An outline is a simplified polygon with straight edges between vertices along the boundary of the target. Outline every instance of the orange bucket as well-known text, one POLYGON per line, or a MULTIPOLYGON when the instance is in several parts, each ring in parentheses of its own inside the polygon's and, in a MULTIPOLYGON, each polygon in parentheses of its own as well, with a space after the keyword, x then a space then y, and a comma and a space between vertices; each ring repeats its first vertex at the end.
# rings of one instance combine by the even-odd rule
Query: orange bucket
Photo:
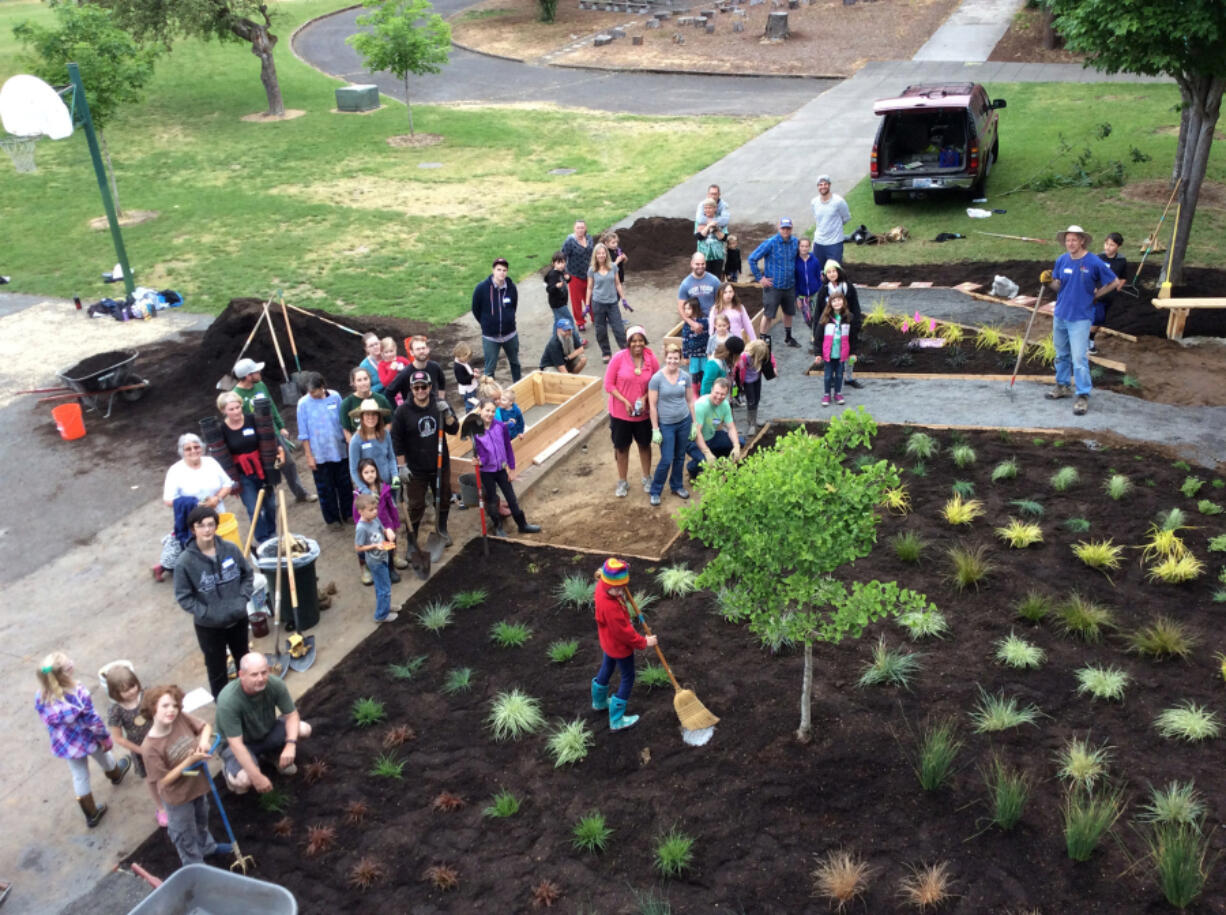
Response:
POLYGON ((79 403, 75 402, 54 407, 51 412, 59 432, 64 440, 72 441, 84 437, 86 432, 83 420, 82 408, 79 403))

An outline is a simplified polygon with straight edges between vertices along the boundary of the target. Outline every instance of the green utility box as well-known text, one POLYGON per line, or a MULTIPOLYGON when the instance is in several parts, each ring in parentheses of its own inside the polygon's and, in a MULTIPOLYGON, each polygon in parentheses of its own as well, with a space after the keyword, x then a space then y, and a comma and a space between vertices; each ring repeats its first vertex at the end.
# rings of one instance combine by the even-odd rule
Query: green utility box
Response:
POLYGON ((380 107, 378 88, 372 84, 365 85, 351 85, 335 89, 337 108, 339 112, 361 112, 374 110, 380 107))

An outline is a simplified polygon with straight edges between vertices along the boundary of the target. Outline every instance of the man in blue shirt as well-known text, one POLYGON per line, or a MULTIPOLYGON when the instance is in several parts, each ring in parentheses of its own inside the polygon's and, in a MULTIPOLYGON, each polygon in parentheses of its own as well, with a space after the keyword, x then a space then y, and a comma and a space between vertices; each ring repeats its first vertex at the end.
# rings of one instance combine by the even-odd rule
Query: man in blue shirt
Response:
MULTIPOLYGON (((698 298, 704 320, 713 307, 720 284, 718 278, 706 272, 706 257, 700 252, 695 252, 691 259, 691 272, 679 283, 677 307, 681 320, 695 324, 686 317, 685 304, 690 297, 698 298)), ((701 332, 702 325, 694 327, 695 332, 701 332)))
POLYGON ((348 450, 341 421, 341 397, 336 391, 327 389, 323 376, 317 372, 311 372, 307 379, 308 394, 300 399, 297 405, 298 436, 304 447, 304 454, 308 467, 312 470, 324 521, 330 529, 340 530, 344 523, 352 523, 353 489, 349 471, 348 450))
POLYGON ((780 219, 778 233, 760 244, 749 256, 749 265, 755 280, 761 283, 763 291, 763 310, 765 319, 762 330, 764 335, 775 322, 777 312, 782 308, 786 345, 793 347, 801 346, 792 335, 792 322, 796 312, 795 263, 798 253, 798 240, 792 237, 792 220, 786 217, 780 219))
POLYGON ((1074 382, 1076 397, 1072 413, 1079 416, 1087 413, 1092 386, 1088 354, 1095 299, 1113 289, 1116 277, 1109 267, 1088 249, 1092 239, 1080 226, 1073 225, 1055 237, 1067 250, 1056 260, 1053 270, 1042 272, 1040 280, 1058 295, 1053 318, 1053 340, 1056 351, 1055 369, 1056 385, 1044 396, 1055 401, 1075 393, 1069 382, 1074 382))

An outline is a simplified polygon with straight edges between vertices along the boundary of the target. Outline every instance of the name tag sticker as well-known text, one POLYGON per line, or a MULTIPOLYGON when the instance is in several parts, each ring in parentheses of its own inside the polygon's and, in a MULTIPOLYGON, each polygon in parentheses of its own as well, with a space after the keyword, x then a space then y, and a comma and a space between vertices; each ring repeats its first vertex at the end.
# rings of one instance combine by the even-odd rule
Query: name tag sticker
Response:
POLYGON ((243 434, 246 436, 253 436, 256 434, 254 429, 249 428, 245 427, 243 430, 243 434))
POLYGON ((222 569, 229 568, 235 565, 235 561, 232 557, 228 557, 222 561, 222 569))

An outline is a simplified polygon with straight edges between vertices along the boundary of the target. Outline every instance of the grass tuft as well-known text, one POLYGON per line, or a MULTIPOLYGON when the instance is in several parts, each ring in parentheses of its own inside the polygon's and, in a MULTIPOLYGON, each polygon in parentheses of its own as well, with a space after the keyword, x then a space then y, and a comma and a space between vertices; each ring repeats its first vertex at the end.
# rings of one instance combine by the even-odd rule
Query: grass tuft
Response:
POLYGON ((880 503, 889 512, 900 515, 907 515, 911 508, 911 500, 905 485, 886 489, 880 503))
POLYGON ((1202 499, 1197 501, 1197 509, 1199 513, 1208 516, 1214 516, 1221 515, 1224 510, 1221 504, 1212 501, 1208 499, 1202 499))
POLYGON ((1057 470, 1049 479, 1049 483, 1053 490, 1060 492, 1065 492, 1080 481, 1080 477, 1076 468, 1071 466, 1064 466, 1057 470))
POLYGON ((520 811, 521 801, 510 791, 505 789, 492 796, 490 803, 482 811, 483 816, 496 819, 509 818, 520 811))
POLYGON ((458 608, 463 609, 471 609, 482 604, 488 597, 488 591, 483 588, 478 588, 458 592, 452 596, 451 602, 458 608))
POLYGON ((666 833, 657 836, 654 854, 654 864, 657 871, 664 877, 676 877, 692 867, 694 839, 674 827, 666 833))
POLYGON ((973 588, 977 590, 982 582, 996 569, 996 565, 986 558, 987 548, 982 544, 972 548, 957 546, 947 549, 947 554, 952 568, 947 578, 957 590, 964 591, 973 588))
POLYGON ((1204 563, 1190 553, 1185 552, 1181 556, 1170 555, 1150 566, 1147 577, 1151 581, 1157 580, 1169 584, 1178 584, 1194 580, 1202 575, 1205 569, 1204 563))
POLYGON ((872 660, 864 665, 858 683, 860 687, 884 685, 896 685, 909 690, 911 677, 920 669, 919 656, 901 649, 888 649, 883 635, 873 649, 872 660))
POLYGON ((1111 538, 1100 541, 1080 541, 1072 547, 1073 554, 1089 567, 1100 571, 1115 570, 1119 568, 1124 547, 1115 545, 1111 538))
POLYGON ((1113 748, 1105 744, 1096 748, 1091 748, 1088 739, 1074 737, 1069 739, 1057 754, 1058 776, 1070 782, 1071 788, 1092 791, 1098 781, 1106 777, 1113 748))
POLYGON ((1220 720, 1217 713, 1190 700, 1185 700, 1178 705, 1163 711, 1155 718, 1155 725, 1161 736, 1170 739, 1178 739, 1190 742, 1197 742, 1218 737, 1221 730, 1220 720))
POLYGON ((371 697, 363 697, 355 700, 351 708, 352 717, 355 724, 360 727, 368 727, 386 719, 385 704, 371 697))
POLYGON ((468 667, 450 669, 441 688, 442 692, 449 695, 460 692, 467 692, 472 686, 473 669, 468 667))
POLYGON ((418 622, 425 629, 437 635, 443 629, 451 625, 454 621, 454 607, 452 602, 435 600, 428 603, 417 615, 418 622))
POLYGON ((916 754, 915 771, 924 791, 935 791, 943 787, 952 775, 956 758, 963 745, 958 735, 956 722, 951 718, 942 718, 927 722, 919 737, 916 754))
POLYGON ((947 523, 955 526, 968 525, 984 514, 984 507, 982 501, 973 499, 964 501, 960 495, 955 495, 946 502, 941 510, 942 516, 947 523))
POLYGON ((909 874, 900 881, 897 895, 904 903, 922 911, 938 908, 951 898, 952 877, 949 862, 940 862, 934 865, 911 866, 909 874))
POLYGON ((594 741, 593 735, 587 723, 580 717, 571 721, 559 723, 550 737, 547 746, 554 759, 555 768, 574 764, 583 760, 586 756, 594 741))
POLYGON ((665 596, 674 597, 684 596, 698 590, 697 580, 698 574, 682 565, 674 565, 662 569, 657 573, 656 578, 665 596))
POLYGON ((1028 500, 1020 499, 1018 500, 1012 500, 1009 504, 1018 510, 1019 513, 1025 515, 1036 518, 1041 518, 1044 513, 1044 508, 1040 502, 1033 500, 1028 500))
POLYGON ((988 792, 991 809, 991 823, 1006 832, 1011 830, 1020 820, 1029 797, 1030 789, 1030 779, 1024 772, 1009 768, 999 756, 992 758, 991 766, 982 774, 988 792))
POLYGON ((545 725, 545 719, 541 711, 539 700, 529 696, 518 689, 499 692, 491 703, 491 710, 487 718, 487 725, 493 732, 494 739, 501 742, 508 739, 517 740, 524 735, 535 733, 545 725))
POLYGON ((547 650, 547 654, 551 662, 559 664, 568 662, 574 658, 577 653, 580 643, 576 640, 559 641, 552 642, 547 650))
POLYGON ((897 534, 891 539, 891 544, 898 559, 903 562, 914 564, 919 562, 923 550, 927 543, 919 534, 911 531, 905 531, 897 534))
POLYGON ((1127 638, 1128 650, 1158 660, 1176 657, 1186 660, 1198 641, 1182 623, 1168 616, 1160 615, 1150 624, 1129 634, 1127 638))
POLYGON ((606 818, 599 811, 593 810, 579 819, 572 829, 572 846, 578 850, 596 853, 605 849, 614 830, 607 826, 606 818))
POLYGON ((914 642, 929 637, 942 638, 949 630, 948 623, 943 613, 934 609, 926 609, 905 613, 896 618, 898 625, 905 629, 914 642))
POLYGON ((1077 693, 1082 694, 1089 694, 1092 698, 1107 701, 1122 701, 1130 678, 1126 672, 1114 666, 1102 667, 1093 664, 1079 669, 1074 673, 1078 682, 1077 693))
POLYGON ((865 860, 845 850, 832 850, 818 860, 817 865, 811 874, 814 894, 826 898, 835 910, 841 912, 849 904, 861 896, 866 890, 872 870, 865 860))
POLYGON ((1201 835, 1199 830, 1183 824, 1163 824, 1153 828, 1147 842, 1150 859, 1158 877, 1159 884, 1167 901, 1176 908, 1183 910, 1201 895, 1208 876, 1205 863, 1209 848, 1209 839, 1201 835))
POLYGON ((930 461, 940 448, 935 439, 927 433, 918 431, 909 434, 905 447, 905 452, 908 457, 920 461, 930 461))
POLYGON ((1204 484, 1204 480, 1197 477, 1189 475, 1185 479, 1178 490, 1187 498, 1194 498, 1200 491, 1204 484))
POLYGON ((403 779, 403 770, 406 762, 389 753, 383 753, 375 758, 369 773, 373 776, 398 779, 403 779))
POLYGON ((964 500, 968 500, 973 498, 975 494, 975 487, 973 482, 964 480, 955 480, 950 487, 952 494, 960 497, 964 500))
POLYGON ((1015 458, 1010 458, 1006 460, 999 462, 992 470, 990 479, 993 483, 1016 479, 1019 473, 1019 464, 1015 458))
POLYGON ((1009 636, 998 641, 996 645, 995 659, 1000 663, 1006 666, 1017 669, 1038 669, 1045 660, 1045 653, 1043 649, 1017 636, 1012 631, 1009 636))
POLYGON ((1006 697, 1003 691, 990 695, 980 687, 980 697, 976 706, 969 714, 975 725, 975 733, 995 733, 1028 724, 1037 726, 1037 719, 1042 714, 1040 709, 1032 704, 1022 707, 1016 697, 1006 697))
POLYGON ((1088 533, 1091 528, 1091 524, 1088 519, 1081 517, 1076 516, 1065 519, 1064 523, 1065 529, 1072 533, 1079 534, 1088 533))
POLYGON ((950 452, 951 457, 953 462, 957 468, 962 469, 973 465, 977 459, 976 453, 970 445, 966 444, 960 444, 953 447, 950 452))
POLYGON ((565 576, 554 590, 553 595, 557 602, 581 610, 587 608, 594 607, 595 595, 595 582, 594 578, 578 573, 572 573, 565 576))
POLYGON ((667 672, 660 664, 648 663, 636 672, 635 684, 650 689, 669 686, 671 682, 667 672))
POLYGON ((1151 786, 1148 802, 1141 806, 1136 818, 1143 822, 1158 824, 1183 825, 1191 827, 1200 833, 1207 808, 1204 798, 1196 790, 1193 781, 1184 782, 1172 781, 1160 788, 1151 786))
POLYGON ((1171 531, 1175 531, 1186 528, 1188 519, 1186 512, 1176 507, 1164 512, 1158 514, 1156 523, 1161 530, 1171 531))
POLYGON ((1010 517, 1007 525, 995 529, 996 535, 1014 549, 1024 549, 1034 544, 1043 542, 1043 533, 1038 523, 1026 522, 1010 517))
POLYGON ((1034 624, 1038 624, 1051 612, 1052 602, 1050 598, 1041 592, 1032 590, 1026 593, 1018 603, 1015 609, 1016 615, 1034 624))
POLYGON ((428 659, 426 655, 422 655, 408 659, 403 663, 392 663, 387 665, 387 672, 392 678, 402 680, 409 680, 413 678, 428 659))
POLYGON ((1133 485, 1129 477, 1123 474, 1115 473, 1110 476, 1104 483, 1104 490, 1109 497, 1115 501, 1119 501, 1127 495, 1133 490, 1133 485))
POLYGON ((1067 853, 1070 859, 1080 862, 1087 861, 1103 837, 1123 812, 1123 796, 1121 791, 1115 790, 1096 794, 1080 791, 1072 791, 1066 797, 1064 808, 1064 829, 1067 853))
POLYGON ((1079 638, 1088 643, 1097 643, 1101 640, 1104 630, 1116 628, 1114 616, 1109 609, 1076 592, 1072 592, 1056 609, 1058 625, 1064 634, 1079 638))
POLYGON ((493 642, 500 647, 505 648, 522 647, 532 636, 532 629, 524 623, 514 623, 504 620, 493 625, 490 630, 490 637, 493 642))

